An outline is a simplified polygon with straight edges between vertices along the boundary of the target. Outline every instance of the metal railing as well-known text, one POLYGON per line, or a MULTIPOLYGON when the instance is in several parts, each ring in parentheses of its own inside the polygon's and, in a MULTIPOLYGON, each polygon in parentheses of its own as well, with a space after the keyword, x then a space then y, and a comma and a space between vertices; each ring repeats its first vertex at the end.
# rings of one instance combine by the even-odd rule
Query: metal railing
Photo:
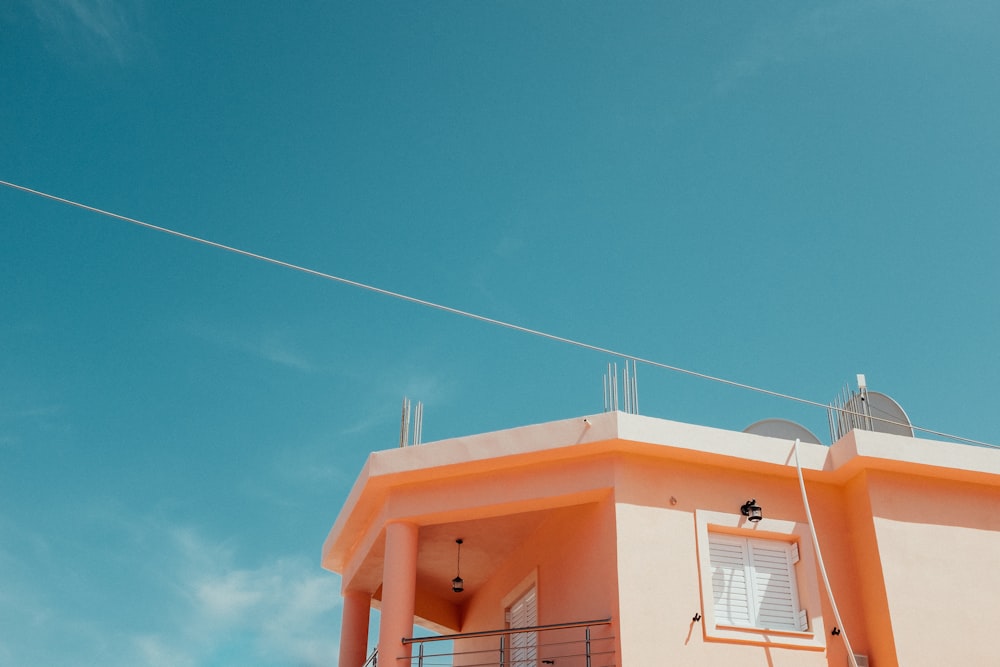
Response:
POLYGON ((377 659, 378 649, 376 646, 365 662, 362 667, 377 667, 377 659))
POLYGON ((416 655, 397 658, 397 663, 408 660, 411 667, 430 667, 460 665, 464 667, 592 667, 616 667, 614 636, 605 631, 611 624, 611 618, 596 620, 578 621, 537 626, 468 632, 427 637, 403 638, 403 644, 416 646, 416 655), (426 646, 438 642, 453 642, 452 651, 431 652, 426 646), (594 636, 593 628, 600 628, 598 636, 594 636), (584 630, 581 637, 573 630, 584 630), (462 650, 463 645, 472 645, 462 650))

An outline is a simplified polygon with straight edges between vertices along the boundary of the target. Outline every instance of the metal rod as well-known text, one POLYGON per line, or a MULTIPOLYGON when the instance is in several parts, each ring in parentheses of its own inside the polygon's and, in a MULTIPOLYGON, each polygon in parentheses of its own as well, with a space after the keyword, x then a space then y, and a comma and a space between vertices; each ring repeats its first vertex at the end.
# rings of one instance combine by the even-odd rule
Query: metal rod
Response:
POLYGON ((500 636, 512 634, 531 632, 594 626, 611 624, 613 619, 609 618, 585 621, 580 621, 516 628, 510 628, 441 635, 429 637, 411 637, 402 639, 403 645, 417 643, 494 636, 500 636))
POLYGON ((586 667, 591 667, 591 631, 589 626, 585 629, 586 661, 586 667))
POLYGON ((639 414, 638 388, 637 381, 637 365, 634 359, 633 362, 633 371, 632 375, 633 389, 633 402, 634 414, 639 414))
POLYGON ((831 438, 831 444, 835 442, 839 439, 835 434, 834 419, 834 412, 831 406, 827 411, 828 423, 829 430, 831 438))
POLYGON ((629 360, 625 359, 625 371, 623 376, 625 396, 626 396, 626 412, 630 414, 633 412, 632 407, 631 378, 631 370, 629 360))
POLYGON ((624 411, 628 413, 629 399, 627 388, 628 380, 628 367, 627 360, 625 366, 623 370, 622 381, 622 388, 623 392, 622 397, 622 406, 624 411))
POLYGON ((614 379, 612 383, 614 387, 614 395, 615 399, 614 402, 615 406, 614 408, 615 412, 618 412, 618 363, 616 360, 615 365, 615 372, 614 379))
POLYGON ((402 402, 402 409, 400 430, 399 447, 403 447, 407 446, 409 426, 409 399, 404 396, 402 402))
POLYGON ((423 403, 418 401, 415 412, 413 438, 413 444, 418 445, 422 443, 422 432, 423 410, 423 403))
POLYGON ((609 362, 608 368, 608 372, 604 375, 603 380, 604 402, 604 411, 607 412, 609 411, 609 384, 610 366, 609 362))

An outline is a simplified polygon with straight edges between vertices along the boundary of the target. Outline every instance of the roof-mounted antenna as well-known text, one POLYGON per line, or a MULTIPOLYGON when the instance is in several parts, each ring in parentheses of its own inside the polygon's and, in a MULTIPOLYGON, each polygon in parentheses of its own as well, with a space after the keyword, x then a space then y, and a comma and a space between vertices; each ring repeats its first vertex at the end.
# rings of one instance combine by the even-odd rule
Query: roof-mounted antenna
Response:
POLYGON ((411 402, 404 395, 402 403, 402 409, 399 442, 399 447, 406 447, 409 443, 409 433, 411 402))
POLYGON ((413 445, 419 445, 422 443, 423 403, 418 401, 416 405, 413 432, 413 445))
POLYGON ((617 363, 609 362, 604 378, 605 412, 619 411, 618 374, 618 367, 617 363))
POLYGON ((618 411, 620 407, 619 397, 621 398, 624 411, 631 414, 638 414, 637 365, 635 360, 625 359, 621 385, 621 397, 619 393, 619 375, 617 362, 608 362, 607 371, 603 376, 604 412, 618 411))
MULTIPOLYGON (((402 404, 402 411, 399 443, 399 447, 405 447, 411 444, 410 434, 411 418, 411 413, 412 405, 410 399, 404 396, 402 404)), ((421 444, 422 440, 423 406, 422 402, 417 401, 415 408, 412 411, 413 415, 412 444, 417 445, 421 444)))
POLYGON ((894 399, 882 393, 868 390, 864 374, 857 374, 858 389, 854 392, 847 385, 828 407, 828 418, 831 434, 831 441, 835 442, 854 429, 865 430, 914 437, 912 425, 904 410, 894 399))

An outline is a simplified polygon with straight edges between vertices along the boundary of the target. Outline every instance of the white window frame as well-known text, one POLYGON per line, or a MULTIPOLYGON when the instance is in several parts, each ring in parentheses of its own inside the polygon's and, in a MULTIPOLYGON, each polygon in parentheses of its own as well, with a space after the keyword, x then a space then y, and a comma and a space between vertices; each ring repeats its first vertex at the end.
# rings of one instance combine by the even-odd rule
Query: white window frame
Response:
MULTIPOLYGON (((538 626, 538 599, 537 570, 534 570, 502 599, 506 628, 538 626)), ((537 663, 537 633, 520 633, 509 635, 510 639, 505 660, 505 667, 534 667, 537 663)))
POLYGON ((809 628, 806 611, 799 606, 795 565, 799 560, 797 543, 720 533, 709 532, 709 558, 712 571, 712 580, 714 615, 717 624, 763 629, 803 632, 809 628))
POLYGON ((765 517, 762 521, 753 524, 740 514, 695 510, 702 602, 703 630, 706 641, 738 642, 819 650, 825 649, 825 633, 813 550, 805 524, 765 517), (784 570, 789 593, 769 590, 768 575, 763 571, 772 566, 771 574, 779 578, 784 570), (725 574, 742 577, 743 582, 730 582, 731 591, 726 589, 725 574), (776 614, 761 613, 762 606, 777 605, 776 614), (739 598, 741 585, 746 596, 744 602, 739 598), (730 548, 728 556, 720 554, 724 547, 730 548), (771 558, 770 566, 763 563, 771 558))
MULTIPOLYGON (((510 635, 510 667, 532 667, 537 664, 537 634, 533 632, 523 632, 510 635)), ((532 587, 517 599, 509 608, 510 619, 507 624, 509 628, 533 627, 538 625, 537 612, 537 589, 532 587)))

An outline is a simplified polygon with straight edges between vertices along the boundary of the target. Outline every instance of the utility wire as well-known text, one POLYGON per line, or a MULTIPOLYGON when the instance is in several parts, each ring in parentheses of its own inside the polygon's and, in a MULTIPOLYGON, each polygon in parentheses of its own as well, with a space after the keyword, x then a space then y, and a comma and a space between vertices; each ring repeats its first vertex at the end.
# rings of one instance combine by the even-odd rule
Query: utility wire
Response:
MULTIPOLYGON (((0 184, 9 188, 166 234, 271 264, 419 305, 553 341, 630 360, 650 366, 802 404, 860 417, 869 417, 860 413, 830 405, 671 365, 511 323, 407 295, 291 263, 167 228, 6 181, 0 180, 0 184)), ((998 445, 899 422, 884 418, 871 416, 870 418, 884 423, 911 428, 917 431, 964 443, 999 449, 998 445)))

